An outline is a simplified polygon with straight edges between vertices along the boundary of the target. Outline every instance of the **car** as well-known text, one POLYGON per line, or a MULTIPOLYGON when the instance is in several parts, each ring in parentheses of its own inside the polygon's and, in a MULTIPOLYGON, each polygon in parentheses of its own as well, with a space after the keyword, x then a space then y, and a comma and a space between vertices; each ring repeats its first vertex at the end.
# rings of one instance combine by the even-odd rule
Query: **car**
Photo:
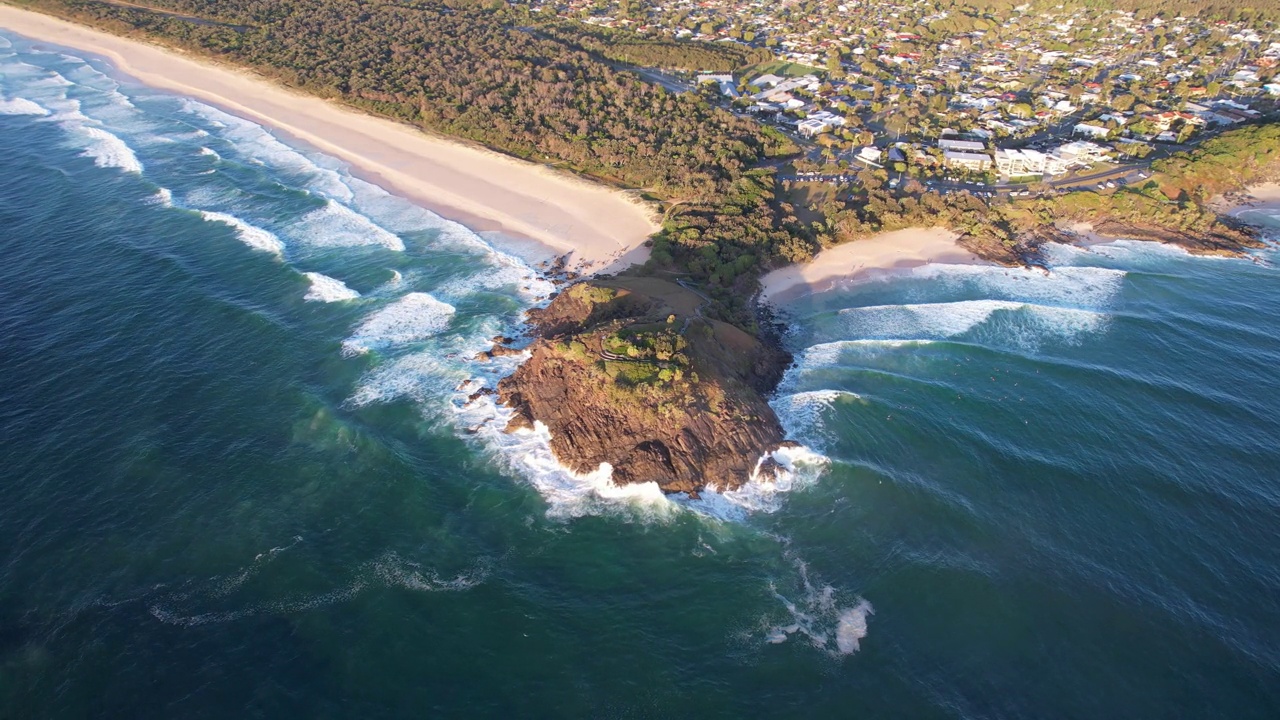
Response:
POLYGON ((1112 181, 1108 181, 1105 186, 1109 188, 1114 188, 1116 187, 1116 183, 1112 181))

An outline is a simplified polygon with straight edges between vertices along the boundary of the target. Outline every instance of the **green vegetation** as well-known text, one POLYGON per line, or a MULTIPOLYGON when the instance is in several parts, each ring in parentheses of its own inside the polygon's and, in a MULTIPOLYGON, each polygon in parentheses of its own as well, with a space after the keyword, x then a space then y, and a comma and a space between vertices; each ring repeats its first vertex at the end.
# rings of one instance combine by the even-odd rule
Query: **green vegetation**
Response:
MULTIPOLYGON (((410 4, 343 0, 148 0, 155 8, 244 27, 242 31, 218 24, 202 24, 138 7, 87 0, 33 0, 36 7, 123 34, 140 35, 255 69, 285 84, 430 130, 474 141, 518 157, 553 163, 606 182, 640 190, 668 205, 664 229, 655 241, 654 266, 685 270, 714 288, 733 316, 748 324, 745 298, 760 271, 771 262, 805 257, 808 231, 776 204, 773 171, 753 169, 763 158, 796 152, 786 136, 714 107, 694 93, 675 95, 614 68, 597 54, 609 36, 575 23, 540 24, 526 9, 472 0, 419 0, 410 4)), ((737 55, 741 49, 706 46, 690 52, 737 55)), ((692 48, 693 43, 656 43, 655 51, 692 48)))
POLYGON ((1277 166, 1280 159, 1280 124, 1267 124, 1238 128, 1206 141, 1189 153, 1181 153, 1153 163, 1154 174, 1151 179, 1167 197, 1178 200, 1187 199, 1203 202, 1217 195, 1251 185, 1276 179, 1280 172, 1277 166))
POLYGON ((1213 197, 1280 177, 1280 123, 1240 127, 1206 141, 1199 148, 1153 163, 1151 177, 1141 184, 1125 187, 1108 194, 1080 190, 1036 203, 1034 219, 1041 222, 1066 220, 1113 221, 1183 233, 1228 235, 1234 232, 1207 204, 1213 197))
MULTIPOLYGON (((29 0, 38 8, 124 34, 139 35, 254 69, 285 84, 432 131, 468 139, 521 158, 552 164, 616 185, 640 190, 663 204, 665 213, 646 272, 689 276, 714 301, 703 313, 753 329, 751 299, 759 274, 771 267, 808 260, 823 247, 884 231, 920 225, 944 225, 980 241, 985 252, 1015 259, 1019 235, 1043 223, 1100 216, 1165 225, 1185 231, 1219 227, 1216 217, 1202 206, 1207 197, 1270 175, 1280 132, 1275 126, 1244 128, 1207 142, 1193 154, 1156 162, 1151 182, 1108 195, 1086 192, 1013 204, 988 202, 968 193, 937 194, 911 178, 900 188, 888 188, 886 172, 863 170, 854 182, 832 194, 807 193, 797 208, 791 188, 780 188, 765 158, 795 155, 797 148, 786 135, 713 106, 697 93, 675 95, 615 67, 622 62, 679 69, 730 69, 755 63, 749 74, 803 75, 816 69, 762 58, 768 52, 730 43, 703 43, 597 27, 486 0, 146 0, 154 9, 89 0, 29 0)), ((895 132, 931 132, 937 102, 945 109, 945 96, 907 98, 887 117, 901 125, 895 132)), ((998 35, 1000 26, 981 10, 959 10, 923 34, 940 37, 970 27, 998 35)), ((875 80, 862 92, 878 113, 887 85, 875 80)), ((854 125, 840 130, 840 143, 865 143, 871 134, 854 125)), ((807 11, 803 5, 784 11, 800 23, 807 11)), ((613 297, 581 297, 589 305, 607 304, 613 297)))
POLYGON ((767 74, 771 74, 783 77, 801 77, 805 75, 825 73, 823 69, 783 60, 774 60, 770 59, 748 68, 744 68, 741 72, 742 76, 749 79, 767 74))
POLYGON ((630 65, 693 73, 703 71, 728 72, 772 57, 772 53, 762 48, 752 48, 736 44, 710 43, 641 36, 629 31, 588 25, 559 19, 543 20, 544 13, 531 16, 537 20, 536 31, 543 37, 555 40, 575 49, 584 50, 606 59, 630 65))

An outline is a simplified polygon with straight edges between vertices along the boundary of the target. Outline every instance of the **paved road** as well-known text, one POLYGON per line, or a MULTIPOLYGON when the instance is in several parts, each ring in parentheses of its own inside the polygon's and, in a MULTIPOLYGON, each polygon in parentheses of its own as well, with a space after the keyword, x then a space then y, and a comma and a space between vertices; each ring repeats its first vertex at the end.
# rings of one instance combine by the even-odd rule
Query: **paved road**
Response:
POLYGON ((1081 176, 1061 178, 1050 181, 1047 184, 1056 189, 1080 186, 1115 180, 1123 180, 1127 183, 1135 179, 1142 179, 1138 176, 1138 172, 1149 173, 1150 162, 1125 165, 1081 176))
POLYGON ((657 84, 669 91, 678 94, 692 92, 694 88, 693 84, 678 79, 665 73, 655 70, 626 65, 618 65, 619 69, 632 72, 652 83, 657 84))

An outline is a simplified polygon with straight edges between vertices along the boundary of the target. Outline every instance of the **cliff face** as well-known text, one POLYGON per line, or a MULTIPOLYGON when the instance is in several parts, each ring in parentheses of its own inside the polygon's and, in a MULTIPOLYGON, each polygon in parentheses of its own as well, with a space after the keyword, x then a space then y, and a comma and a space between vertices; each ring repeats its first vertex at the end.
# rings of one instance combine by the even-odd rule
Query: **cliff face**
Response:
POLYGON ((559 295, 547 308, 529 314, 535 341, 529 348, 532 357, 499 385, 500 400, 517 411, 509 430, 540 421, 549 427, 556 459, 577 472, 590 472, 606 461, 612 466, 616 484, 655 482, 665 491, 695 493, 710 484, 726 490, 746 483, 761 456, 783 444, 783 431, 762 393, 772 387, 790 357, 732 326, 702 317, 702 297, 676 284, 650 278, 625 278, 576 284, 559 295))

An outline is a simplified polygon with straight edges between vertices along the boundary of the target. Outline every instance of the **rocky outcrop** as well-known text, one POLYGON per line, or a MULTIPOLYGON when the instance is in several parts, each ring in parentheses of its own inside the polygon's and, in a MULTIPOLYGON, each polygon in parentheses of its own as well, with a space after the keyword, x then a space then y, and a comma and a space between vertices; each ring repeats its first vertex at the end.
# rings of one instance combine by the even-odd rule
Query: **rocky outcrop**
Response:
POLYGON ((531 313, 530 324, 535 340, 527 349, 532 357, 499 385, 500 400, 517 411, 508 430, 543 422, 550 430, 556 459, 577 472, 590 472, 609 462, 617 484, 655 482, 666 492, 696 493, 710 484, 724 489, 739 487, 750 478, 761 456, 784 443, 783 431, 763 395, 791 358, 734 327, 702 316, 703 301, 697 294, 672 283, 650 278, 624 278, 575 284, 560 294, 547 308, 531 313))

